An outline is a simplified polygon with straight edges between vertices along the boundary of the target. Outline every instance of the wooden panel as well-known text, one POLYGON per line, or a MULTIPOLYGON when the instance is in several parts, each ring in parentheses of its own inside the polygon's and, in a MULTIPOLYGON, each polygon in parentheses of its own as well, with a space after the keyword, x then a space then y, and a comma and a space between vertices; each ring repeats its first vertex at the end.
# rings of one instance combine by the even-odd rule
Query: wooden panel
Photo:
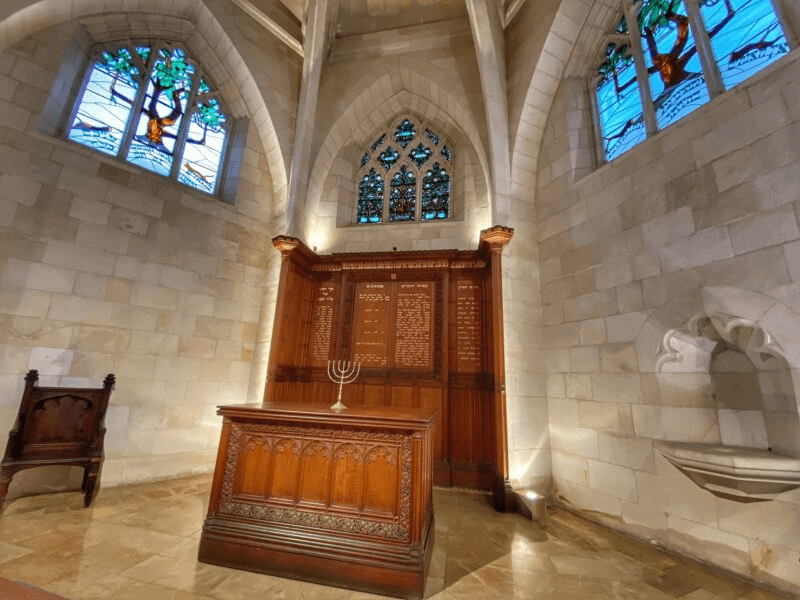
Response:
POLYGON ((365 458, 364 501, 363 507, 365 515, 370 513, 388 517, 393 517, 397 515, 399 465, 397 449, 384 446, 377 446, 368 450, 365 458))
POLYGON ((338 387, 329 382, 325 369, 328 359, 361 361, 361 373, 356 383, 344 387, 342 400, 346 406, 432 407, 440 411, 434 442, 437 484, 450 480, 455 469, 476 487, 494 488, 485 472, 506 473, 504 397, 502 391, 503 374, 495 373, 502 361, 502 320, 497 319, 503 296, 496 291, 500 247, 510 238, 509 229, 493 228, 483 233, 478 251, 439 251, 316 255, 296 239, 280 236, 273 241, 284 257, 266 397, 272 401, 334 404, 338 387))
POLYGON ((313 439, 307 443, 303 449, 301 459, 301 472, 299 502, 323 505, 327 502, 329 485, 328 480, 331 464, 331 444, 313 439))
POLYGON ((359 483, 364 480, 363 467, 363 449, 355 444, 351 443, 343 443, 338 446, 334 455, 331 488, 330 505, 332 509, 360 509, 362 502, 363 488, 359 483))
POLYGON ((270 498, 290 500, 295 500, 300 463, 300 454, 298 441, 284 438, 276 441, 274 447, 274 464, 272 476, 270 498))

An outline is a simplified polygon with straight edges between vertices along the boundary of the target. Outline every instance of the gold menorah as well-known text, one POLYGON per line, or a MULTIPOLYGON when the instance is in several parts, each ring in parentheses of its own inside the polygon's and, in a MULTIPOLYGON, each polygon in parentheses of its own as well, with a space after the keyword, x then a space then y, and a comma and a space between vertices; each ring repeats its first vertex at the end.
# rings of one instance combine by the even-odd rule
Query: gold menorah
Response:
POLYGON ((342 361, 334 361, 328 360, 328 376, 334 383, 339 382, 338 398, 336 403, 330 407, 334 410, 343 410, 347 408, 341 401, 342 395, 342 388, 344 384, 353 383, 358 376, 360 371, 360 362, 342 361))

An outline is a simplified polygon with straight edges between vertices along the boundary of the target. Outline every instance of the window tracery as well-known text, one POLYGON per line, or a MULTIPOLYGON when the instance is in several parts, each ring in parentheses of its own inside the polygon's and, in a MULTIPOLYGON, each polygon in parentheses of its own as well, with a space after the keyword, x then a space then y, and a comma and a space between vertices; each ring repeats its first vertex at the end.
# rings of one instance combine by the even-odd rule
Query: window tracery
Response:
POLYGON ((356 208, 356 223, 369 223, 422 221, 447 219, 451 217, 452 171, 453 151, 446 137, 435 131, 418 119, 410 116, 404 116, 392 121, 385 131, 379 133, 358 161, 356 177, 358 184, 358 198, 356 208))
POLYGON ((626 0, 624 13, 608 38, 599 63, 591 76, 598 147, 601 159, 612 160, 658 131, 666 127, 789 52, 790 48, 785 28, 770 0, 642 0, 634 4, 626 0))
POLYGON ((228 147, 232 120, 216 90, 195 60, 180 45, 160 42, 126 42, 103 46, 96 52, 90 64, 82 92, 77 100, 66 133, 68 139, 147 170, 173 179, 206 193, 214 194, 219 191, 225 153, 228 147))

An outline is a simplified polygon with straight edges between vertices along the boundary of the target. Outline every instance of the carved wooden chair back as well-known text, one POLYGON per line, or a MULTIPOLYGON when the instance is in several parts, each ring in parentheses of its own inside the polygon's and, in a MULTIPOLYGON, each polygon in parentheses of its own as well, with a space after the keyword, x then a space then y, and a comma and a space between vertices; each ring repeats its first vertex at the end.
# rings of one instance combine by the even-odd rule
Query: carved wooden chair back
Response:
POLYGON ((10 432, 5 454, 0 465, 0 511, 13 474, 23 469, 51 465, 79 466, 85 468, 82 488, 85 492, 85 506, 89 505, 93 498, 103 459, 103 446, 105 431, 104 420, 115 379, 113 374, 107 375, 101 388, 38 387, 38 371, 30 370, 25 378, 25 386, 16 422, 10 432))

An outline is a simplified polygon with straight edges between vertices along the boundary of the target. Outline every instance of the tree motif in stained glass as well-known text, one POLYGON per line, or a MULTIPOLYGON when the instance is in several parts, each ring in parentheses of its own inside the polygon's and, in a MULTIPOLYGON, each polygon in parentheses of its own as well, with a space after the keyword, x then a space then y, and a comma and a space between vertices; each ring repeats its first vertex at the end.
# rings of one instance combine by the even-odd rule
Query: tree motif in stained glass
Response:
POLYGON ((357 210, 357 223, 376 223, 382 220, 384 197, 384 183, 382 178, 372 168, 369 173, 365 175, 359 185, 359 194, 357 210))
MULTIPOLYGON (((216 187, 221 158, 224 151, 226 139, 226 119, 217 99, 211 97, 197 103, 191 114, 186 142, 181 159, 181 165, 177 180, 208 193, 213 193, 216 187)), ((206 89, 206 93, 210 92, 210 88, 205 80, 201 80, 200 90, 206 89)))
POLYGON ((426 134, 429 139, 437 146, 440 142, 440 137, 433 132, 429 129, 426 129, 426 134))
POLYGON ((418 166, 416 167, 421 167, 428 159, 432 154, 431 150, 425 146, 421 143, 410 151, 409 156, 413 162, 418 166))
MULTIPOLYGON (((606 51, 606 59, 598 69, 597 95, 598 107, 604 147, 607 159, 612 160, 646 138, 641 102, 633 59, 627 46, 610 43, 606 51)), ((618 33, 624 33, 625 24, 623 19, 617 29, 618 33)))
POLYGON ((389 221, 409 221, 414 220, 416 207, 416 178, 404 165, 393 177, 390 183, 389 214, 389 221))
POLYGON ((379 161, 387 171, 396 163, 400 155, 395 149, 389 146, 377 157, 379 161))
POLYGON ((149 81, 137 128, 128 153, 127 159, 134 164, 163 175, 169 175, 172 164, 176 135, 186 108, 187 99, 191 90, 196 69, 187 59, 183 51, 177 48, 158 50, 149 81))
POLYGON ((444 146, 441 150, 441 154, 448 162, 452 162, 452 154, 451 150, 448 146, 444 146))
POLYGON ((365 153, 362 157, 360 161, 360 166, 364 166, 369 162, 370 158, 370 157, 369 153, 365 153))
POLYGON ((689 26, 689 22, 682 5, 682 0, 644 0, 638 19, 649 77, 659 127, 663 128, 676 121, 708 101, 709 97, 697 51, 689 26))
POLYGON ((386 134, 382 135, 374 142, 370 148, 371 151, 373 152, 380 146, 384 143, 386 135, 384 135, 386 134))
POLYGON ((112 51, 103 52, 100 58, 94 63, 83 95, 67 137, 72 140, 107 154, 116 155, 120 148, 133 105, 142 77, 143 65, 128 48, 123 47, 112 51))
POLYGON ((413 139, 417 135, 413 125, 409 119, 404 119, 398 127, 395 133, 395 139, 404 150, 413 139))
POLYGON ((726 88, 732 87, 787 53, 790 49, 770 0, 707 0, 700 3, 701 11, 723 81, 726 88))
POLYGON ((449 214, 450 188, 450 178, 445 169, 441 168, 438 162, 436 162, 423 179, 422 184, 421 213, 421 219, 425 220, 440 219, 446 219, 449 214))

